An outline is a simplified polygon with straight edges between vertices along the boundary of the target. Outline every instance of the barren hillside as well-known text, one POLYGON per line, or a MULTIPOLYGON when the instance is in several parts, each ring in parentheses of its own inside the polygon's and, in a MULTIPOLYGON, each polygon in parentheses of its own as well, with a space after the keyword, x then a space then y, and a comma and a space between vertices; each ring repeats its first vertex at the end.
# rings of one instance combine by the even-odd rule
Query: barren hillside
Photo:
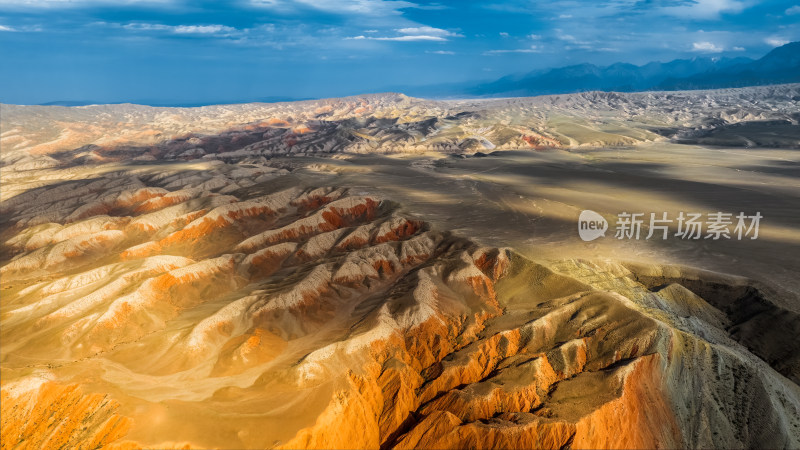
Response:
POLYGON ((800 245, 798 166, 800 86, 787 85, 736 90, 627 94, 599 93, 483 101, 430 101, 393 94, 294 103, 229 105, 185 109, 114 104, 73 108, 1 105, 0 362, 3 448, 795 448, 800 446, 800 294, 796 278, 800 245), (577 237, 577 213, 590 208, 607 217, 638 208, 645 212, 760 210, 764 216, 760 238, 753 241, 603 240, 588 244, 577 237))

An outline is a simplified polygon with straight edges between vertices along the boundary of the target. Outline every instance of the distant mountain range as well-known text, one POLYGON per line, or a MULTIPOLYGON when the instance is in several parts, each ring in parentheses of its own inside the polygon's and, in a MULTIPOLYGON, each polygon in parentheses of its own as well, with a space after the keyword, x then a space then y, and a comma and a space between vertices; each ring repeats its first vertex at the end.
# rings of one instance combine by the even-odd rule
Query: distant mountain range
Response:
MULTIPOLYGON (((479 84, 471 83, 453 83, 411 87, 393 87, 387 90, 402 92, 413 96, 433 98, 454 97, 507 97, 573 93, 591 91, 606 91, 629 92, 661 90, 686 90, 743 87, 800 82, 800 42, 793 42, 774 49, 760 59, 716 57, 700 57, 689 59, 679 59, 664 63, 652 62, 639 66, 627 63, 617 63, 603 67, 592 64, 581 64, 523 74, 505 76, 496 80, 479 84)), ((258 102, 269 103, 308 100, 312 98, 297 98, 281 96, 274 96, 245 100, 220 101, 216 104, 227 103, 258 102)), ((204 106, 216 103, 211 102, 198 103, 137 101, 137 103, 153 106, 204 106)), ((45 105, 77 106, 103 102, 77 101, 55 101, 45 105)))
POLYGON ((655 87, 659 89, 670 90, 682 89, 703 89, 752 86, 800 82, 800 42, 793 42, 774 49, 766 55, 758 60, 720 67, 707 71, 684 77, 671 77, 664 80, 655 87))
POLYGON ((582 64, 524 74, 507 76, 494 81, 477 85, 455 84, 425 87, 409 93, 413 95, 488 97, 504 97, 572 93, 588 91, 608 91, 629 92, 655 90, 687 90, 753 86, 800 82, 800 42, 794 42, 774 49, 762 58, 755 60, 748 58, 717 58, 701 57, 690 59, 680 59, 665 63, 653 62, 641 66, 625 63, 617 63, 603 67, 591 64, 582 64))

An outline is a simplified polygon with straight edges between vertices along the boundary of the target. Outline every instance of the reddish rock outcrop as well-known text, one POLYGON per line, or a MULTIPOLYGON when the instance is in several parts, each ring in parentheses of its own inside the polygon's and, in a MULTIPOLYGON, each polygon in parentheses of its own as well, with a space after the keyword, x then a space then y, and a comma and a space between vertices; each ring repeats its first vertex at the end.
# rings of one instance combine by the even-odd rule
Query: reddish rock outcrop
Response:
POLYGON ((0 435, 0 448, 9 449, 75 448, 86 449, 104 448, 125 436, 131 425, 131 420, 118 414, 119 403, 105 395, 83 393, 78 384, 64 385, 46 381, 39 384, 32 380, 27 384, 34 383, 39 385, 27 386, 14 385, 11 389, 6 388, 0 391, 0 402, 3 420, 0 435))

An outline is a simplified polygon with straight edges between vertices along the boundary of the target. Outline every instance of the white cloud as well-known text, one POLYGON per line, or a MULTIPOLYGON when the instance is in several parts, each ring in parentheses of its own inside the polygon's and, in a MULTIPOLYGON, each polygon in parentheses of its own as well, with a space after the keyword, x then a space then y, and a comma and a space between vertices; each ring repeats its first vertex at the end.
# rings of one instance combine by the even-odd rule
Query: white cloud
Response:
POLYGON ((558 16, 558 18, 563 19, 569 19, 573 17, 571 14, 562 14, 558 16))
POLYGON ((740 47, 736 46, 731 49, 734 51, 745 51, 746 49, 742 47, 740 47))
POLYGON ((505 32, 500 32, 499 35, 504 38, 508 38, 509 37, 509 33, 505 32))
POLYGON ((0 0, 0 6, 6 6, 28 8, 66 8, 83 7, 95 5, 146 5, 148 6, 169 5, 177 2, 174 0, 0 0))
POLYGON ((382 37, 370 38, 375 40, 390 41, 444 41, 448 40, 440 36, 418 35, 404 35, 406 36, 392 37, 382 37))
POLYGON ((780 38, 776 38, 772 37, 774 38, 769 38, 765 39, 765 42, 769 45, 775 47, 779 47, 787 44, 791 41, 784 39, 780 38))
POLYGON ((800 14, 800 5, 796 5, 786 9, 785 12, 786 15, 795 15, 800 14))
POLYGON ((463 37, 463 35, 452 32, 442 29, 426 26, 420 26, 418 27, 410 27, 395 29, 401 36, 382 36, 384 37, 362 35, 351 37, 346 37, 347 40, 364 40, 387 41, 412 42, 417 41, 448 41, 448 37, 463 37))
POLYGON ((251 5, 276 9, 284 9, 291 10, 297 6, 308 7, 327 12, 343 14, 356 14, 376 16, 395 15, 402 14, 401 9, 410 8, 417 8, 420 6, 411 2, 399 0, 290 0, 250 0, 251 5))
POLYGON ((485 55, 493 55, 513 53, 539 53, 542 51, 535 45, 528 48, 514 49, 504 49, 490 50, 483 53, 485 55))
POLYGON ((2 25, 0 25, 0 31, 12 32, 17 31, 15 28, 2 25))
POLYGON ((402 42, 423 41, 447 41, 447 39, 440 36, 418 35, 408 35, 392 37, 376 37, 360 35, 352 37, 347 37, 344 39, 353 40, 364 40, 387 41, 398 41, 402 42))
POLYGON ((557 33, 556 38, 563 41, 576 46, 579 48, 589 49, 591 45, 596 44, 596 42, 588 41, 579 39, 572 35, 563 33, 563 30, 559 29, 554 29, 557 33))
POLYGON ((455 52, 451 51, 442 50, 439 50, 435 51, 426 51, 426 53, 444 55, 455 55, 455 52))
MULTIPOLYGON (((161 24, 146 23, 136 22, 126 24, 122 25, 122 28, 135 31, 160 31, 177 34, 223 35, 227 35, 239 31, 235 28, 218 24, 210 25, 178 25, 176 26, 161 24)), ((96 24, 102 25, 119 26, 118 24, 109 24, 101 22, 96 24)))
POLYGON ((577 38, 574 37, 574 36, 567 34, 560 34, 556 37, 558 37, 558 39, 569 42, 577 42, 577 38))
POLYGON ((450 37, 461 37, 463 36, 443 29, 426 26, 422 26, 418 27, 409 27, 397 29, 396 31, 404 35, 425 35, 429 36, 450 37))
POLYGON ((692 50, 697 52, 718 53, 723 51, 724 49, 723 47, 719 47, 715 44, 707 41, 701 42, 694 42, 692 45, 692 50))
POLYGON ((680 17, 684 17, 700 19, 718 19, 722 13, 738 14, 749 6, 745 1, 737 0, 691 0, 685 4, 677 6, 672 6, 663 8, 664 12, 680 17))
POLYGON ((215 34, 223 32, 228 33, 236 31, 236 29, 234 28, 222 25, 181 25, 173 27, 172 32, 179 34, 215 34))
POLYGON ((526 37, 529 39, 534 40, 538 40, 542 38, 542 36, 537 34, 531 34, 526 37))
MULTIPOLYGON (((161 24, 137 23, 129 23, 122 25, 122 29, 123 28, 130 30, 155 31, 160 31, 167 30, 171 27, 161 24)), ((113 26, 114 24, 110 24, 113 26)))

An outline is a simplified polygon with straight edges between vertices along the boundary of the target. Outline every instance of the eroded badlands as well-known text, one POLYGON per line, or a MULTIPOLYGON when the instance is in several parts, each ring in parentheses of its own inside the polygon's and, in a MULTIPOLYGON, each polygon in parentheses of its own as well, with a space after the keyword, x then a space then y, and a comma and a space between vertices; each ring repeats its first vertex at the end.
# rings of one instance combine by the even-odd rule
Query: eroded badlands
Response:
MULTIPOLYGON (((797 248, 789 207, 798 203, 798 186, 785 184, 783 200, 762 201, 775 222, 765 224, 765 240, 743 250, 719 244, 706 252, 729 261, 752 253, 748 272, 714 266, 715 259, 678 245, 646 243, 588 245, 558 234, 583 201, 568 192, 576 181, 564 178, 554 187, 551 173, 582 173, 608 188, 591 194, 603 212, 614 212, 618 188, 639 205, 655 198, 647 185, 615 186, 602 176, 629 169, 611 164, 603 151, 544 150, 571 146, 588 128, 563 121, 554 132, 552 114, 594 114, 609 102, 626 117, 597 119, 593 133, 609 133, 610 122, 637 120, 640 135, 623 141, 638 164, 654 166, 661 149, 670 149, 633 109, 643 97, 603 97, 584 109, 575 105, 584 95, 560 97, 539 116, 534 107, 505 118, 514 101, 498 102, 467 114, 407 98, 377 98, 338 102, 297 105, 292 117, 245 105, 240 116, 189 119, 200 110, 176 111, 77 108, 58 134, 52 124, 62 109, 20 109, 3 122, 0 339, 2 343, 2 448, 795 448, 800 446, 800 327, 795 288, 784 271, 768 271, 770 261, 791 273, 791 256, 766 257, 774 247, 797 248), (467 155, 497 143, 500 127, 521 127, 519 116, 530 126, 504 142, 528 152, 463 159, 427 154, 405 157, 353 157, 371 144, 392 154, 384 142, 422 143, 442 132, 455 145, 424 150, 467 155), (333 157, 291 157, 283 147, 313 149, 313 138, 332 145, 333 157), (116 128, 116 114, 138 114, 148 129, 175 128, 153 134, 134 124, 116 128), (497 122, 496 128, 468 130, 484 139, 453 137, 478 120, 497 122), (369 133, 323 119, 365 121, 369 133)), ((749 118, 726 111, 728 121, 771 119, 792 109, 787 101, 774 99, 798 89, 784 86, 768 92, 781 108, 764 107, 749 118)), ((755 164, 796 159, 790 151, 766 150, 760 154, 735 153, 755 164)), ((755 98, 752 91, 727 91, 701 98, 724 106, 755 98)), ((721 180, 735 163, 718 158, 704 180, 721 180)), ((753 200, 777 198, 776 189, 751 185, 753 200)), ((705 148, 691 147, 693 167, 705 164, 705 148)), ((752 177, 771 187, 779 173, 756 172, 752 177)), ((652 117, 662 118, 681 110, 661 107, 652 117)), ((695 175, 686 169, 669 182, 695 175)), ((721 193, 731 185, 714 181, 721 193)), ((656 93, 649 101, 668 102, 656 93)))

